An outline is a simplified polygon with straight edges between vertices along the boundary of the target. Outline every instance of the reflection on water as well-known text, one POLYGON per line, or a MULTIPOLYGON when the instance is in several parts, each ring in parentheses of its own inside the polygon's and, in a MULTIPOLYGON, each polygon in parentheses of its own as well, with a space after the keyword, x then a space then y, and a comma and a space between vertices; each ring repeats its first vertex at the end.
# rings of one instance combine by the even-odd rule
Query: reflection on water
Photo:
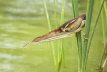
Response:
POLYGON ((13 56, 10 54, 8 54, 0 53, 1 60, 3 58, 10 60, 18 60, 23 58, 25 56, 13 56))
MULTIPOLYGON (((23 48, 24 45, 29 42, 36 37, 40 36, 48 32, 48 27, 47 22, 45 16, 46 16, 44 10, 43 1, 41 0, 0 0, 0 23, 0 72, 53 72, 55 71, 54 68, 52 49, 49 43, 50 42, 45 42, 31 45, 25 48, 23 48)), ((76 43, 75 36, 74 34, 72 38, 65 38, 65 48, 66 64, 66 68, 62 68, 61 71, 62 72, 71 72, 71 71, 75 72, 79 71, 77 70, 78 64, 78 56, 76 43)), ((97 43, 101 41, 102 40, 97 38, 101 37, 100 34, 97 34, 97 36, 95 40, 99 41, 98 42, 94 44, 92 49, 90 51, 89 60, 88 65, 87 72, 93 72, 97 68, 100 56, 101 50, 98 45, 100 45, 100 43, 97 43), (93 55, 94 53, 94 57, 93 55), (95 51, 97 52, 94 52, 95 51)), ((52 28, 55 29, 55 26, 53 16, 54 18, 53 12, 54 14, 53 7, 53 0, 48 0, 47 3, 49 11, 50 19, 52 23, 52 28)), ((65 10, 66 8, 65 15, 65 21, 69 19, 73 18, 71 13, 71 5, 70 1, 67 1, 66 3, 65 10)), ((60 15, 61 5, 61 0, 57 0, 57 14, 60 15)), ((81 6, 84 4, 80 4, 80 10, 82 7, 82 14, 86 8, 86 7, 81 6)), ((57 20, 59 24, 60 18, 60 16, 57 16, 57 20)), ((55 48, 56 53, 58 45, 56 43, 55 48)), ((86 5, 85 2, 84 5, 86 5)), ((57 42, 55 41, 54 41, 55 43, 57 42)))
POLYGON ((0 64, 1 70, 2 68, 4 72, 7 71, 12 70, 11 65, 12 64, 6 64, 8 63, 4 64, 0 64))
POLYGON ((8 16, 6 17, 1 17, 1 19, 12 20, 34 20, 41 19, 39 16, 38 18, 32 17, 18 17, 12 16, 8 16))
POLYGON ((0 62, 1 60, 0 65, 0 70, 4 72, 10 71, 13 70, 12 64, 10 63, 11 59, 13 62, 13 60, 17 61, 23 58, 24 56, 25 55, 21 56, 13 56, 10 54, 0 53, 0 62))

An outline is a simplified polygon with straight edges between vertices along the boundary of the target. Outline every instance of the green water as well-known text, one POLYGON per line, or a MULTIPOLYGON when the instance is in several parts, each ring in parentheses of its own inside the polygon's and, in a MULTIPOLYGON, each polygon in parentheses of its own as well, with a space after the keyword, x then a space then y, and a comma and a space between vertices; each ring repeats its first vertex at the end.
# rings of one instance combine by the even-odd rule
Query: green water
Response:
MULTIPOLYGON (((0 72, 55 72, 55 69, 53 55, 51 46, 49 42, 44 42, 36 44, 33 44, 27 47, 23 48, 23 46, 27 43, 31 41, 36 37, 40 36, 48 32, 48 26, 45 13, 44 10, 44 6, 42 0, 0 0, 0 72)), ((65 45, 64 43, 65 55, 66 67, 65 69, 62 65, 61 69, 61 72, 77 72, 78 70, 78 50, 76 44, 76 39, 74 34, 73 36, 69 38, 65 38, 65 45)), ((102 37, 101 24, 99 21, 95 34, 90 51, 87 67, 87 72, 95 72, 98 66, 100 59, 102 48, 102 37)), ((50 18, 52 26, 52 29, 55 29, 55 24, 53 6, 53 0, 52 0, 47 1, 47 2, 50 18)), ((66 1, 65 6, 65 21, 66 21, 73 18, 72 11, 72 9, 70 1, 66 1)), ((59 26, 60 21, 61 3, 61 1, 59 0, 57 2, 57 18, 56 18, 58 26, 59 26)), ((80 14, 82 14, 86 12, 86 2, 84 1, 79 1, 79 6, 80 14)), ((97 10, 99 5, 99 1, 96 1, 95 3, 93 15, 93 21, 92 26, 94 22, 94 18, 96 18, 96 14, 98 10, 97 10)), ((56 58, 57 56, 58 46, 59 45, 55 43, 58 42, 54 40, 55 44, 56 58)), ((84 29, 82 32, 84 33, 84 29)), ((105 69, 106 70, 107 72, 107 69, 105 69)))

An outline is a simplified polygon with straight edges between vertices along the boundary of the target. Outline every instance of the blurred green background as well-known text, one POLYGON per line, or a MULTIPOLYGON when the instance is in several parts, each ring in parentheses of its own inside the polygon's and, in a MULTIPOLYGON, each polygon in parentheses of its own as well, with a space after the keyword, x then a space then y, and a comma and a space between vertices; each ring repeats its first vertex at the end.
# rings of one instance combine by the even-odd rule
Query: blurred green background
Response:
MULTIPOLYGON (((44 9, 43 1, 41 0, 0 0, 0 72, 55 72, 55 69, 53 55, 51 46, 49 42, 44 42, 30 45, 30 46, 24 48, 23 46, 27 43, 31 41, 36 37, 43 35, 49 32, 48 26, 44 9)), ((102 39, 102 31, 100 19, 94 36, 94 37, 91 48, 89 53, 89 57, 87 67, 87 72, 96 72, 100 59, 101 53, 103 48, 102 39)), ((77 72, 78 70, 78 48, 77 48, 75 35, 71 36, 73 37, 65 38, 65 42, 64 46, 65 52, 66 68, 65 69, 62 65, 61 70, 61 72, 77 72)), ((47 0, 47 5, 49 13, 52 29, 54 29, 56 28, 54 14, 54 7, 53 9, 54 4, 53 0, 47 0)), ((73 17, 71 2, 70 0, 66 0, 65 3, 65 22, 68 20, 72 19, 73 17)), ((79 0, 79 8, 80 14, 82 14, 86 13, 87 4, 86 0, 79 0)), ((61 7, 61 0, 57 0, 57 21, 58 27, 60 23, 61 7)), ((96 0, 95 2, 93 14, 92 25, 91 27, 93 27, 94 20, 96 17, 97 12, 99 7, 99 0, 96 0)), ((57 58, 58 44, 55 43, 58 41, 54 41, 55 45, 56 56, 57 58)), ((82 32, 83 35, 84 31, 84 29, 82 32)), ((106 67, 104 68, 107 68, 107 64, 106 67)), ((107 69, 103 69, 106 70, 107 72, 107 69)))

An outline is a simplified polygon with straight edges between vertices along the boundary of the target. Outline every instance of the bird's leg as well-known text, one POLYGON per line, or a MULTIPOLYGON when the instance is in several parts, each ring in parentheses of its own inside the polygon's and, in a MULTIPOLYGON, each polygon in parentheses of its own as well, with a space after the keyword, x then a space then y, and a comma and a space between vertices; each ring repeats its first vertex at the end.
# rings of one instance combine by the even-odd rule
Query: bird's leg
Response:
POLYGON ((83 36, 84 39, 90 39, 85 37, 87 35, 84 33, 83 36))

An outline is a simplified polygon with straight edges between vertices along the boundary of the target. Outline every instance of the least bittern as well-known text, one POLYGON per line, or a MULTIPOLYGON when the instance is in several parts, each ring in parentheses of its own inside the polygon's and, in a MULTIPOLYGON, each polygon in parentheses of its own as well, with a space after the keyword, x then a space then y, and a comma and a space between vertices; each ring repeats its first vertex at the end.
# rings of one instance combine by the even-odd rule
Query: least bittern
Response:
POLYGON ((80 31, 84 28, 85 24, 84 22, 86 18, 86 14, 83 14, 79 16, 66 22, 62 25, 56 29, 42 36, 40 36, 36 38, 31 42, 25 45, 24 47, 29 45, 33 43, 36 43, 45 41, 49 41, 56 40, 61 38, 70 37, 72 34, 80 31))

